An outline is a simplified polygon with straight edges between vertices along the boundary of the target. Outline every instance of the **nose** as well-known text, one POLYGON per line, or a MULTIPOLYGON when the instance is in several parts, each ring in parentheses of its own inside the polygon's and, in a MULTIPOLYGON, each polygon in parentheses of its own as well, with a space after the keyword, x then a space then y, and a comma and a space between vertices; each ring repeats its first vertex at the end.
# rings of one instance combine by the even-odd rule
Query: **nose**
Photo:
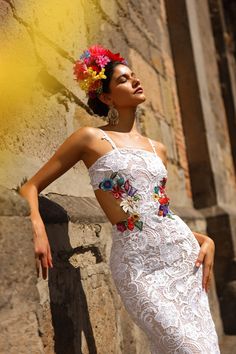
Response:
POLYGON ((135 82, 134 87, 140 85, 140 81, 139 78, 134 78, 134 84, 135 82))

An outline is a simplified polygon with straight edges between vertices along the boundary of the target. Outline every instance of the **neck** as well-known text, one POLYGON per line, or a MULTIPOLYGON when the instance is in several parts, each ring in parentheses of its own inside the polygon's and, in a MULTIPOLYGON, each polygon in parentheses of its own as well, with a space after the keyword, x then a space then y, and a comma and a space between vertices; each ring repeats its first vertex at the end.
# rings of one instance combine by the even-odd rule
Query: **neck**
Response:
POLYGON ((119 113, 119 121, 117 125, 113 126, 112 125, 113 129, 114 130, 118 132, 122 132, 134 134, 140 134, 137 127, 136 114, 136 107, 127 108, 117 108, 117 109, 119 113))

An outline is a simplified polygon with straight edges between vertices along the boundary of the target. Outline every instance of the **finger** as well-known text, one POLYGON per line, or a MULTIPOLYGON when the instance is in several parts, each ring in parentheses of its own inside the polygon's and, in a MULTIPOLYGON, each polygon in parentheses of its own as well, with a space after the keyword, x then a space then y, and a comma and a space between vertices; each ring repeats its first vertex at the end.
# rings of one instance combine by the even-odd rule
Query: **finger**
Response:
POLYGON ((205 251, 204 251, 201 249, 200 249, 197 259, 195 263, 196 266, 199 267, 200 267, 200 266, 203 262, 205 255, 205 251))
POLYGON ((211 268, 208 280, 207 287, 207 293, 209 289, 210 288, 213 275, 213 266, 211 266, 211 268))
POLYGON ((211 282, 211 276, 209 276, 208 280, 207 287, 206 291, 208 292, 210 288, 211 282))
POLYGON ((203 268, 203 279, 202 283, 203 289, 207 290, 206 289, 209 278, 211 270, 211 264, 207 262, 205 262, 203 268))
POLYGON ((50 247, 48 244, 48 263, 51 268, 53 267, 52 258, 50 247))
POLYGON ((38 278, 40 275, 40 262, 39 257, 35 257, 35 264, 37 275, 38 278))
POLYGON ((42 276, 45 281, 47 278, 48 263, 47 259, 47 255, 45 254, 44 254, 41 259, 42 272, 42 276))
POLYGON ((47 274, 48 268, 46 267, 42 267, 42 276, 45 281, 47 278, 47 274))

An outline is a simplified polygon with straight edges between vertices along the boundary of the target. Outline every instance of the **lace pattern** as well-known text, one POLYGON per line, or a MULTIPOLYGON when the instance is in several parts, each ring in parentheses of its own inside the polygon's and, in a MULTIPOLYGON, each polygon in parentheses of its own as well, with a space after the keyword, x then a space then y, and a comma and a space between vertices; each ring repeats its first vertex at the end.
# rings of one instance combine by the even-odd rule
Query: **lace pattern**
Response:
POLYGON ((202 288, 202 279, 203 273, 202 266, 196 269, 194 262, 197 258, 200 247, 192 232, 179 216, 175 215, 175 219, 162 218, 159 223, 153 223, 154 228, 150 227, 147 218, 142 233, 127 230, 123 233, 118 231, 113 224, 112 229, 113 240, 109 262, 113 279, 125 307, 133 320, 147 335, 150 341, 150 348, 151 354, 181 354, 185 353, 194 354, 220 354, 218 339, 214 323, 211 316, 207 294, 202 288))
MULTIPOLYGON (((151 354, 220 354, 217 334, 210 310, 207 293, 202 288, 202 278, 203 274, 202 265, 196 269, 195 264, 200 248, 196 238, 187 225, 178 215, 172 213, 168 206, 169 199, 166 194, 165 189, 167 178, 167 171, 160 158, 154 153, 140 149, 116 148, 114 142, 105 134, 106 138, 110 141, 114 149, 97 160, 89 170, 92 185, 94 189, 106 186, 102 184, 113 177, 121 178, 121 187, 127 180, 139 198, 134 210, 138 213, 142 222, 142 230, 136 227, 132 228, 119 229, 116 225, 112 225, 112 244, 109 262, 112 276, 118 292, 125 307, 136 324, 143 329, 149 338, 151 354)), ((129 207, 126 195, 123 206, 129 207)))
POLYGON ((150 213, 156 222, 163 217, 173 217, 174 213, 169 208, 169 199, 165 192, 165 184, 167 180, 167 172, 163 163, 159 157, 152 152, 140 149, 117 148, 100 157, 90 168, 89 171, 91 183, 94 189, 100 189, 113 193, 113 196, 121 200, 120 206, 125 212, 129 212, 129 217, 124 221, 117 223, 117 229, 124 232, 128 227, 131 231, 135 228, 142 229, 146 213, 150 213), (155 214, 160 217, 155 217, 155 214))

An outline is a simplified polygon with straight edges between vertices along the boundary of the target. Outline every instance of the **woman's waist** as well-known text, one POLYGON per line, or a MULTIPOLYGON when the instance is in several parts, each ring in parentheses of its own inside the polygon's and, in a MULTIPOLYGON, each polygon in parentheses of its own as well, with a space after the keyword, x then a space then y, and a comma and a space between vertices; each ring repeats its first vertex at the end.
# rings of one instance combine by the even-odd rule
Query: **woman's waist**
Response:
POLYGON ((163 227, 167 220, 172 223, 177 220, 175 215, 168 205, 164 205, 159 203, 156 203, 151 201, 142 203, 136 210, 131 210, 126 214, 124 218, 119 218, 116 222, 112 223, 112 227, 114 232, 118 231, 119 232, 123 233, 124 236, 129 234, 130 232, 134 233, 135 232, 142 232, 146 228, 151 228, 155 230, 159 228, 163 228, 163 227))

